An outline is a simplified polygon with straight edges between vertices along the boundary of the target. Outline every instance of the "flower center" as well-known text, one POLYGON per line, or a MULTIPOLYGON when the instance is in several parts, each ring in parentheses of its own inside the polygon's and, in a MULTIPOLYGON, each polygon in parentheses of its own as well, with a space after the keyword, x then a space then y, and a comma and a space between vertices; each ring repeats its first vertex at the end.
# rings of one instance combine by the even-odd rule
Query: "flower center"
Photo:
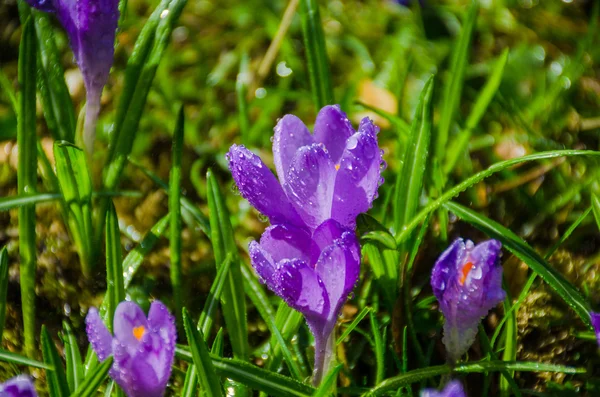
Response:
POLYGON ((133 335, 139 342, 145 333, 145 327, 143 326, 133 327, 133 335))
POLYGON ((339 171, 340 167, 340 164, 336 164, 335 167, 336 171, 339 171))
POLYGON ((461 286, 464 285, 465 282, 470 272, 474 266, 474 264, 473 263, 469 261, 463 265, 461 272, 461 276, 460 277, 459 282, 461 286))

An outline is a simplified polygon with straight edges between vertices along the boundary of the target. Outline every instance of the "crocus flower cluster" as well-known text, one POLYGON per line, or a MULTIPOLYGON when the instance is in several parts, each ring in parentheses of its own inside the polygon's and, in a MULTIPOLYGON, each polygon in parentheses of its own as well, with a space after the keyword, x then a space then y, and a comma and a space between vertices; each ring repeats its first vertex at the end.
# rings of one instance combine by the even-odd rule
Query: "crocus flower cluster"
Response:
POLYGON ((28 376, 20 375, 16 377, 8 380, 4 383, 0 384, 0 397, 37 397, 36 391, 31 380, 28 376))
POLYGON ((438 391, 433 389, 426 389, 420 392, 420 397, 467 397, 464 391, 461 383, 457 380, 452 380, 454 381, 449 382, 442 391, 438 391))
POLYGON ((108 79, 110 69, 113 63, 115 37, 119 18, 118 0, 27 0, 30 5, 43 11, 55 13, 67 33, 74 56, 82 73, 86 90, 86 113, 84 125, 84 145, 89 154, 92 151, 95 137, 96 124, 100 109, 100 99, 102 90, 108 79))
POLYGON ((488 312, 505 298, 505 292, 502 288, 502 269, 500 265, 501 243, 496 240, 487 240, 475 246, 472 241, 459 238, 453 242, 447 250, 439 257, 434 266, 431 279, 431 285, 445 319, 443 340, 450 361, 455 362, 468 350, 474 341, 479 323, 488 312))
POLYGON ((114 317, 114 338, 103 322, 97 310, 93 307, 89 310, 86 320, 86 330, 90 344, 101 362, 105 360, 111 355, 115 358, 109 373, 118 385, 124 390, 128 397, 159 397, 163 396, 170 374, 175 351, 176 333, 175 320, 166 307, 160 301, 154 301, 151 305, 147 319, 141 308, 132 302, 123 302, 118 305, 114 317))
POLYGON ((268 217, 272 225, 265 230, 259 242, 254 241, 249 244, 249 253, 254 268, 263 282, 289 305, 304 315, 315 339, 315 372, 313 380, 317 384, 329 364, 333 347, 328 344, 340 310, 358 279, 360 267, 360 248, 354 231, 357 215, 368 210, 377 196, 377 188, 383 181, 380 175, 383 162, 377 139, 378 128, 367 118, 362 120, 356 132, 346 116, 338 106, 326 106, 318 114, 313 133, 294 115, 286 115, 277 124, 273 141, 273 154, 278 180, 257 155, 242 146, 233 145, 227 156, 230 170, 241 194, 260 212, 268 217))

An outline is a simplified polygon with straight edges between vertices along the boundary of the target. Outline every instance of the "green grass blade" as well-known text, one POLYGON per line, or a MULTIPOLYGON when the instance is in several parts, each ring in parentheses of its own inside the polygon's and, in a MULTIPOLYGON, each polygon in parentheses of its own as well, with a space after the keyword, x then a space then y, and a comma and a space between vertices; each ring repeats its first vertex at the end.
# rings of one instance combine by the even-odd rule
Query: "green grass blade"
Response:
POLYGON ((169 223, 170 214, 167 214, 158 221, 144 237, 138 246, 137 246, 131 251, 128 254, 123 261, 123 276, 124 288, 127 289, 145 257, 154 247, 161 235, 163 235, 166 230, 169 223))
MULTIPOLYGON (((312 395, 315 390, 314 388, 285 376, 261 368, 249 363, 235 359, 221 358, 211 354, 212 363, 216 371, 217 375, 235 380, 254 389, 264 392, 272 396, 289 397, 293 396, 302 397, 307 397, 312 395)), ((176 357, 189 363, 192 362, 192 354, 188 351, 180 348, 176 348, 176 357)))
POLYGON ((56 44, 51 17, 48 13, 32 10, 33 17, 39 46, 38 57, 40 68, 38 87, 40 91, 46 123, 55 140, 63 140, 73 143, 74 139, 76 123, 75 111, 65 79, 65 73, 61 61, 61 54, 56 44))
POLYGON ((336 386, 337 377, 339 373, 343 367, 343 364, 339 364, 331 369, 327 375, 323 379, 318 389, 314 392, 313 397, 326 397, 331 395, 332 390, 336 386))
POLYGON ((250 355, 248 340, 248 336, 245 301, 242 276, 239 263, 237 249, 230 220, 229 212, 226 207, 223 197, 213 173, 209 170, 207 174, 207 191, 211 232, 211 240, 216 264, 221 265, 224 261, 227 254, 231 254, 234 259, 228 275, 228 279, 223 292, 221 306, 235 357, 247 361, 250 355))
POLYGON ((70 394, 65 372, 58 352, 54 343, 44 325, 42 327, 41 338, 42 350, 44 361, 49 366, 53 368, 53 370, 46 370, 46 375, 50 397, 68 397, 70 394))
MULTIPOLYGON (((181 197, 181 204, 184 215, 188 214, 195 220, 202 231, 204 233, 210 238, 211 234, 210 225, 208 218, 188 199, 185 197, 181 197)), ((169 191, 169 186, 154 173, 150 170, 139 163, 130 158, 129 162, 145 174, 150 179, 164 190, 168 195, 169 191)))
POLYGON ((63 335, 62 339, 64 347, 66 362, 66 376, 69 389, 72 393, 77 390, 83 379, 84 375, 84 370, 81 356, 77 342, 77 338, 67 321, 63 321, 63 335))
POLYGON ((361 311, 355 318, 352 322, 344 331, 336 341, 336 345, 338 345, 344 341, 349 335, 358 325, 364 318, 366 315, 370 313, 372 309, 370 307, 366 307, 361 310, 361 311))
POLYGON ((470 187, 490 176, 496 173, 504 170, 514 165, 528 162, 566 156, 579 156, 600 157, 600 152, 589 150, 557 150, 553 151, 547 151, 495 163, 488 168, 464 180, 445 192, 435 200, 431 202, 420 211, 417 215, 413 217, 395 237, 397 243, 399 244, 406 240, 414 229, 426 218, 428 214, 435 210, 470 187))
POLYGON ((600 231, 600 198, 597 194, 592 194, 591 198, 592 204, 593 213, 597 224, 600 231))
POLYGON ((379 384, 383 379, 385 375, 385 349, 382 336, 379 327, 379 325, 374 312, 372 311, 370 312, 371 332, 373 336, 376 361, 376 384, 379 384))
POLYGON ((273 338, 278 342, 273 346, 278 346, 282 353, 289 370, 293 377, 298 380, 304 379, 307 375, 302 373, 287 344, 290 340, 285 340, 277 327, 275 319, 275 314, 269 302, 269 299, 259 281, 250 271, 246 266, 242 266, 242 273, 244 277, 245 291, 253 303, 269 329, 273 338))
POLYGON ((426 169, 430 140, 432 120, 432 110, 433 76, 431 76, 424 85, 415 113, 407 145, 403 157, 402 173, 398 173, 398 179, 396 183, 396 187, 394 207, 394 230, 398 231, 408 220, 412 219, 417 209, 423 186, 423 181, 426 169))
POLYGON ((11 108, 15 114, 18 114, 19 106, 15 92, 10 81, 4 72, 0 69, 0 87, 6 96, 9 101, 11 108))
POLYGON ((10 363, 37 368, 44 369, 52 371, 55 368, 51 365, 31 359, 27 357, 11 352, 6 351, 4 350, 0 350, 0 361, 10 363))
POLYGON ((205 342, 203 333, 194 326, 187 310, 183 309, 183 322, 187 338, 201 388, 201 395, 209 397, 223 396, 222 387, 216 374, 205 342))
POLYGON ((450 149, 446 152, 446 156, 443 170, 446 175, 450 173, 456 164, 460 155, 464 152, 468 145, 469 139, 473 130, 477 127, 483 115, 487 109, 498 89, 502 80, 504 70, 508 60, 509 50, 505 49, 493 69, 485 85, 479 94, 471 110, 466 122, 465 128, 454 141, 455 143, 450 144, 450 149))
POLYGON ((123 267, 122 252, 118 219, 114 206, 111 201, 107 212, 106 221, 106 269, 107 277, 106 306, 105 319, 109 330, 113 330, 113 321, 115 311, 119 303, 125 299, 125 293, 123 273, 123 267))
MULTIPOLYGON (((103 185, 106 190, 114 190, 118 183, 137 134, 139 124, 151 86, 159 64, 171 36, 172 31, 187 0, 162 0, 146 22, 138 38, 126 68, 124 85, 121 98, 117 108, 117 112, 108 156, 103 177, 103 185)), ((103 223, 108 204, 107 200, 102 200, 99 205, 98 217, 99 221, 96 227, 96 241, 100 241, 103 228, 103 223)))
POLYGON ((466 16, 458 41, 453 51, 452 56, 450 69, 448 73, 448 80, 445 85, 442 102, 442 107, 440 113, 440 119, 438 127, 438 132, 435 142, 435 157, 441 165, 445 156, 449 134, 454 118, 456 112, 460 103, 465 73, 468 63, 468 59, 471 39, 478 11, 478 0, 472 0, 468 10, 466 16))
POLYGON ((319 109, 326 105, 334 103, 334 98, 331 77, 327 55, 323 30, 319 10, 318 0, 300 0, 301 6, 302 28, 309 75, 315 106, 319 109))
MULTIPOLYGON (((275 314, 275 327, 281 334, 284 341, 289 342, 293 336, 297 334, 299 328, 304 321, 302 314, 289 307, 285 302, 281 301, 275 314)), ((284 357, 283 350, 278 341, 277 335, 273 334, 270 339, 271 353, 267 368, 272 371, 276 371, 284 357)))
POLYGON ((95 253, 93 241, 92 210, 92 182, 89 172, 85 154, 82 150, 67 142, 62 141, 54 143, 54 154, 56 165, 56 173, 64 200, 65 206, 68 210, 67 215, 69 226, 81 263, 82 270, 85 277, 89 278, 94 267, 95 253))
MULTIPOLYGON (((19 93, 19 107, 17 133, 18 155, 17 177, 18 181, 18 194, 24 196, 36 193, 37 175, 36 101, 36 39, 32 20, 28 19, 23 28, 19 52, 18 75, 19 85, 21 89, 19 93)), ((21 299, 24 328, 25 350, 28 356, 32 357, 35 349, 35 337, 36 333, 35 322, 35 302, 36 250, 36 217, 34 205, 19 206, 19 242, 21 299)))
POLYGON ((94 370, 89 374, 76 390, 71 394, 71 397, 88 397, 97 395, 99 386, 103 383, 108 376, 108 373, 112 365, 113 357, 111 356, 94 368, 94 370))
POLYGON ((172 150, 172 162, 169 180, 169 198, 170 224, 170 276, 171 284, 178 322, 181 326, 181 312, 183 304, 182 298, 183 290, 182 281, 181 238, 182 224, 180 195, 181 197, 181 184, 182 170, 181 165, 183 152, 184 134, 184 111, 182 106, 179 111, 173 137, 172 150))
POLYGON ((5 322, 6 311, 7 305, 6 305, 8 282, 8 272, 9 268, 8 261, 8 254, 5 246, 0 252, 0 340, 2 340, 3 333, 5 322))
POLYGON ((489 236, 502 242, 505 248, 510 251, 523 261, 563 298, 563 299, 579 316, 588 327, 591 327, 590 316, 590 308, 588 303, 578 290, 572 285, 555 269, 524 241, 513 232, 494 221, 463 206, 453 202, 447 202, 445 207, 467 222, 481 230, 489 236))

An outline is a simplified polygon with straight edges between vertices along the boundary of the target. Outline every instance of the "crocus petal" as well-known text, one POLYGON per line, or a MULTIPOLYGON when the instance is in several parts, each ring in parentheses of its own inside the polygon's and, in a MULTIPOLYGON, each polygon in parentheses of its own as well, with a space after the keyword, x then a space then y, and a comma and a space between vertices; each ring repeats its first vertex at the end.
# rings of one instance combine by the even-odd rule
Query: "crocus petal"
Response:
POLYGON ((99 361, 103 361, 112 354, 112 336, 102 320, 96 308, 90 308, 86 317, 86 331, 88 339, 94 351, 97 355, 99 361))
POLYGON ((453 380, 448 383, 442 391, 438 391, 434 389, 425 389, 420 392, 420 397, 466 397, 464 390, 461 383, 457 380, 453 380))
POLYGON ((590 314, 592 326, 593 326, 597 340, 597 342, 600 346, 600 313, 591 312, 590 314))
POLYGON ((330 303, 323 282, 312 267, 310 267, 303 261, 295 259, 293 260, 283 260, 277 264, 277 269, 273 277, 277 286, 272 290, 279 296, 291 307, 302 313, 308 318, 326 318, 330 307, 330 303))
POLYGON ((148 332, 149 326, 145 314, 139 306, 133 302, 121 302, 115 311, 114 320, 114 337, 122 344, 128 346, 131 350, 135 351, 141 339, 146 332, 148 332))
POLYGON ((339 164, 341 157, 346 145, 345 144, 348 138, 355 133, 355 132, 346 114, 340 109, 339 105, 330 105, 322 108, 316 118, 314 129, 314 138, 316 142, 323 143, 329 153, 330 157, 334 164, 339 164))
POLYGON ((159 376, 159 381, 166 383, 170 375, 170 370, 174 355, 177 333, 174 316, 170 314, 166 306, 161 301, 154 301, 151 305, 148 316, 148 324, 151 332, 161 337, 159 343, 160 343, 161 349, 166 355, 164 365, 168 372, 162 372, 159 376))
POLYGON ((293 115, 286 115, 278 122, 274 130, 273 149, 273 158, 280 183, 283 185, 286 181, 288 170, 297 150, 301 147, 311 145, 314 140, 307 127, 300 119, 293 115))
POLYGON ((348 139, 340 161, 336 179, 333 200, 332 217, 345 226, 353 228, 358 214, 365 212, 371 207, 373 201, 376 197, 378 187, 382 183, 381 176, 382 155, 378 145, 375 128, 369 119, 363 119, 359 132, 353 135, 348 139))
POLYGON ((440 257, 437 261, 432 272, 431 283, 435 295, 445 318, 443 341, 451 361, 456 361, 468 350, 475 338, 479 322, 490 310, 504 299, 505 293, 502 289, 502 268, 499 263, 501 244, 497 241, 488 241, 475 246, 470 240, 465 242, 461 239, 457 239, 440 257))
POLYGON ((266 166, 259 157, 251 152, 243 146, 239 145, 232 145, 227 155, 229 168, 236 184, 242 196, 246 199, 261 213, 269 217, 272 224, 283 223, 289 223, 303 227, 302 221, 289 201, 282 188, 273 174, 266 166))
POLYGON ((332 245, 323 250, 315 268, 316 272, 319 276, 325 286, 331 307, 329 316, 330 320, 335 321, 339 311, 358 280, 360 268, 360 249, 355 235, 352 230, 351 232, 345 232, 340 239, 336 240, 332 245))
POLYGON ((24 375, 19 375, 19 376, 12 378, 8 380, 4 383, 0 385, 0 397, 37 397, 37 393, 31 380, 28 376, 24 375))
POLYGON ((134 385, 134 392, 129 395, 132 397, 160 397, 163 395, 171 373, 171 367, 174 355, 174 338, 171 346, 165 346, 164 341, 159 335, 154 333, 146 335, 139 347, 138 351, 130 364, 131 379, 134 385))
POLYGON ((327 247, 333 244, 335 240, 341 238, 343 233, 348 230, 336 221, 333 219, 328 219, 316 228, 313 233, 310 254, 310 264, 316 264, 323 250, 327 247))
POLYGON ((322 144, 314 144, 299 149, 289 169, 284 188, 285 192, 304 222, 309 228, 314 229, 327 219, 331 218, 331 210, 334 184, 336 170, 322 144))
POLYGON ((276 270, 276 264, 269 253, 263 249, 259 243, 255 241, 251 241, 248 250, 252 265, 258 275, 261 282, 266 284, 273 291, 275 287, 275 282, 273 278, 276 270))
POLYGON ((309 234, 305 231, 293 226, 275 225, 267 228, 261 237, 260 242, 261 247, 269 253, 274 262, 278 262, 284 259, 292 259, 297 258, 308 262, 311 243, 311 239, 309 234))

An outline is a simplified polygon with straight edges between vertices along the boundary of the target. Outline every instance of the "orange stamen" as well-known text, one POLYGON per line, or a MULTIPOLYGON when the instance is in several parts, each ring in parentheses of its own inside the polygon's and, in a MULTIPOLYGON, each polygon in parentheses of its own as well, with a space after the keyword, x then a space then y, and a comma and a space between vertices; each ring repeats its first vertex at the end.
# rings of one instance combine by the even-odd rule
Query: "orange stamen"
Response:
POLYGON ((471 262, 467 262, 462 268, 462 273, 459 280, 460 285, 464 285, 465 282, 468 276, 468 275, 474 266, 475 265, 471 262))
POLYGON ((145 327, 143 326, 133 327, 133 334, 134 336, 138 341, 141 340, 141 339, 145 333, 145 327))
POLYGON ((335 167, 336 171, 339 171, 340 167, 340 164, 336 164, 335 167))

